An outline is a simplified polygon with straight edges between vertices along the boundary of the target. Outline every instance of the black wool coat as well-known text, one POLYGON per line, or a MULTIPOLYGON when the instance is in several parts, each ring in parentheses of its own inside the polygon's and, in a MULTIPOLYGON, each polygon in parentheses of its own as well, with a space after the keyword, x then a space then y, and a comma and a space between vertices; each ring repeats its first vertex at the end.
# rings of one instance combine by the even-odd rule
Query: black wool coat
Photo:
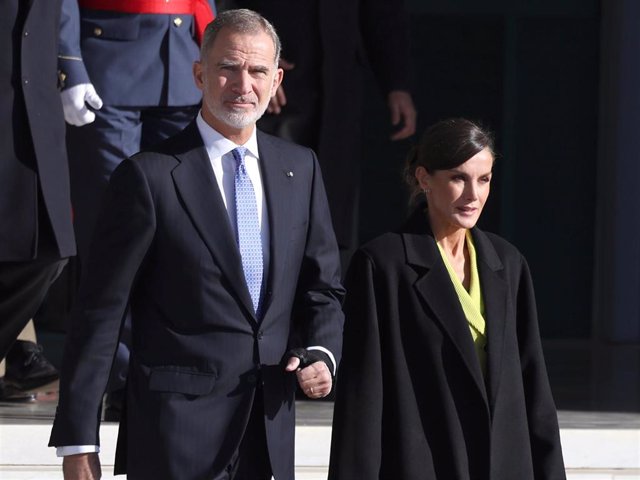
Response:
POLYGON ((487 323, 487 374, 483 377, 468 325, 424 212, 418 209, 401 230, 382 236, 363 246, 354 257, 348 273, 343 358, 338 377, 329 480, 557 480, 565 478, 556 412, 549 385, 540 342, 532 281, 525 258, 510 244, 498 236, 473 228, 472 233, 478 256, 478 265, 487 323))
POLYGON ((76 254, 74 237, 63 111, 58 88, 57 66, 59 21, 61 4, 60 0, 10 0, 0 3, 0 123, 0 227, 0 262, 21 262, 45 258, 65 258, 76 254), (44 242, 47 248, 45 253, 42 248, 44 242))

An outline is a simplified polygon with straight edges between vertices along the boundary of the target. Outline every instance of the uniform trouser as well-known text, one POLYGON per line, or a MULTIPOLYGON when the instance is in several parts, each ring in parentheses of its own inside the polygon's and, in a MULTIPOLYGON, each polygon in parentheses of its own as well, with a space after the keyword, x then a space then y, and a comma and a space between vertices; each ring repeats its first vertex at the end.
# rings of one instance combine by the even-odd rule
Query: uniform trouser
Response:
POLYGON ((29 320, 33 318, 41 304, 50 286, 60 273, 68 259, 36 259, 31 261, 13 262, 0 262, 0 358, 4 358, 12 345, 29 320))
MULTIPOLYGON (((89 254, 92 233, 98 217, 100 206, 112 172, 126 158, 141 150, 149 148, 182 130, 197 114, 199 106, 165 107, 118 107, 106 105, 96 112, 96 118, 93 123, 80 127, 67 127, 67 141, 70 169, 72 203, 74 211, 74 222, 81 276, 82 279, 82 266, 89 254)), ((121 335, 121 339, 113 366, 107 391, 121 390, 125 383, 129 354, 126 339, 130 337, 130 321, 127 317, 121 335)))

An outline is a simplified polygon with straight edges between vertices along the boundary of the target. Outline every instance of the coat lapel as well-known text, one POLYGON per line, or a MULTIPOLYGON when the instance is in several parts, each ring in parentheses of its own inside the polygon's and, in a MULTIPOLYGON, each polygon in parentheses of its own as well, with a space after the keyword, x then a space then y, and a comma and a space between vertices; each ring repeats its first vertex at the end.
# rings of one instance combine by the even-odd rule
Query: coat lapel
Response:
POLYGON ((255 319, 251 298, 244 277, 240 256, 228 218, 227 212, 206 151, 196 125, 193 121, 183 133, 183 147, 172 153, 182 162, 172 173, 176 188, 184 203, 185 208, 214 259, 228 279, 231 286, 235 291, 248 313, 255 319))
POLYGON ((420 209, 411 218, 403 235, 406 252, 407 263, 413 267, 419 275, 414 285, 415 291, 433 313, 433 317, 453 343, 460 354, 483 399, 488 403, 484 379, 470 333, 469 326, 450 278, 429 227, 428 221, 420 209))
POLYGON ((266 313, 274 295, 273 291, 277 289, 282 279, 284 269, 286 265, 287 249, 290 231, 290 210, 295 207, 292 202, 292 189, 295 178, 295 168, 293 159, 284 157, 280 149, 274 143, 270 137, 258 131, 257 136, 260 159, 260 166, 269 219, 270 245, 270 257, 265 302, 262 311, 266 313))
POLYGON ((498 390, 502 363, 507 310, 506 306, 508 291, 507 284, 502 274, 503 265, 487 235, 479 229, 473 228, 472 233, 478 254, 478 265, 480 280, 484 303, 487 328, 487 382, 489 393, 490 404, 493 408, 498 390))

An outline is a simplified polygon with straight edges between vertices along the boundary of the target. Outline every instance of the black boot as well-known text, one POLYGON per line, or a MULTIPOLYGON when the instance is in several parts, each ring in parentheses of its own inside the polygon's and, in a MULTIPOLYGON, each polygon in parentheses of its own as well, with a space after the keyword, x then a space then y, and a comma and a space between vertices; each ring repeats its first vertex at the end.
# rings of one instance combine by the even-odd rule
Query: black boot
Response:
POLYGON ((57 390, 59 374, 57 370, 44 356, 40 345, 32 342, 17 340, 11 348, 6 358, 6 373, 4 379, 7 386, 19 391, 24 392, 33 393, 38 391, 45 392, 57 390))

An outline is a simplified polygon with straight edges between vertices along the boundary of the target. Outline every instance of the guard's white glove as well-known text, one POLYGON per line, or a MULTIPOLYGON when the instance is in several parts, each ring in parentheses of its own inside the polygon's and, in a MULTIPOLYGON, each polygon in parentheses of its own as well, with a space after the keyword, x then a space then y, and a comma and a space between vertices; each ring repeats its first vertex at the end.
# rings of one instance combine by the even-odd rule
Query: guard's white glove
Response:
POLYGON ((93 85, 88 83, 76 85, 61 92, 61 97, 65 121, 70 124, 76 126, 82 126, 95 121, 95 114, 87 108, 87 104, 96 109, 100 109, 103 104, 102 100, 97 94, 93 85))

